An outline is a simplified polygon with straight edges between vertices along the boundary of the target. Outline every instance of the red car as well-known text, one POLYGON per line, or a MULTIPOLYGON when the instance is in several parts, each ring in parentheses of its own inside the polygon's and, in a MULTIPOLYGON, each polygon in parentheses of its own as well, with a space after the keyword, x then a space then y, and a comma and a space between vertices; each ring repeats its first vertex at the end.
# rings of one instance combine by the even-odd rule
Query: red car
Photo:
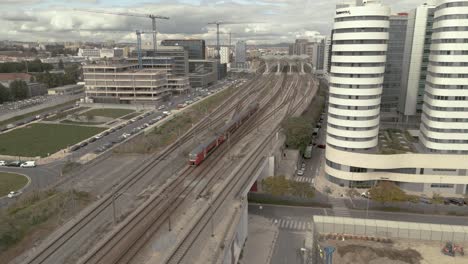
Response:
POLYGON ((325 149, 326 147, 327 146, 323 144, 320 144, 316 146, 321 149, 325 149))

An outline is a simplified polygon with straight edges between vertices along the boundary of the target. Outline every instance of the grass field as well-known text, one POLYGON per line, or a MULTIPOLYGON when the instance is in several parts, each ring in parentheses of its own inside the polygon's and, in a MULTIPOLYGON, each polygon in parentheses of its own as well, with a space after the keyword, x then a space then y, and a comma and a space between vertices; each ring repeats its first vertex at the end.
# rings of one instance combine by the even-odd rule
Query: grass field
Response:
POLYGON ((110 108, 106 109, 94 109, 86 112, 81 115, 88 116, 97 116, 113 118, 118 118, 129 114, 134 112, 134 110, 128 109, 113 109, 110 108))
POLYGON ((101 132, 107 128, 76 126, 72 125, 44 124, 36 123, 0 135, 0 154, 5 155, 31 157, 39 156, 43 157, 56 152, 101 132))
POLYGON ((24 176, 19 174, 11 173, 0 172, 0 197, 6 196, 10 191, 16 191, 20 189, 26 185, 28 181, 28 179, 24 176))
POLYGON ((74 114, 85 110, 89 109, 89 107, 80 107, 73 109, 59 113, 56 115, 51 117, 45 118, 45 121, 55 121, 66 117, 66 116, 74 114))

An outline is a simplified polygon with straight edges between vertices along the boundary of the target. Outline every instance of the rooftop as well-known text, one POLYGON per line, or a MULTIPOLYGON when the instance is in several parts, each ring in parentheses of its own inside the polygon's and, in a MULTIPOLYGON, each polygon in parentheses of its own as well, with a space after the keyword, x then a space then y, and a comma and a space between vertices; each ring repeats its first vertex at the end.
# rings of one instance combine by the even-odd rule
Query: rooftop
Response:
POLYGON ((22 80, 29 81, 32 75, 31 75, 27 73, 0 73, 0 81, 7 81, 18 80, 22 80))

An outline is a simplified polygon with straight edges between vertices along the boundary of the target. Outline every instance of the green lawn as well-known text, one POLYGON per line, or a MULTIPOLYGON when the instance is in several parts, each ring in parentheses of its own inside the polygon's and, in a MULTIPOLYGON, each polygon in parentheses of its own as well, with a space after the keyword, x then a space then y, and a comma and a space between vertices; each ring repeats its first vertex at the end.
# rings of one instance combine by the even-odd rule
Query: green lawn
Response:
POLYGON ((6 196, 10 191, 16 191, 20 189, 26 185, 28 181, 28 179, 24 176, 19 174, 11 173, 0 172, 0 197, 6 196))
POLYGON ((94 109, 83 113, 82 115, 86 116, 88 115, 93 116, 97 116, 113 118, 118 118, 129 114, 134 112, 134 110, 128 109, 114 109, 108 108, 106 109, 94 109))
POLYGON ((16 129, 0 135, 0 154, 3 155, 19 156, 32 157, 39 156, 43 157, 56 152, 101 132, 107 128, 54 124, 45 124, 35 123, 22 128, 16 129))
POLYGON ((89 107, 79 107, 74 109, 73 109, 59 113, 56 115, 55 116, 46 118, 45 121, 55 121, 64 118, 69 115, 70 115, 83 111, 87 109, 89 109, 89 107))

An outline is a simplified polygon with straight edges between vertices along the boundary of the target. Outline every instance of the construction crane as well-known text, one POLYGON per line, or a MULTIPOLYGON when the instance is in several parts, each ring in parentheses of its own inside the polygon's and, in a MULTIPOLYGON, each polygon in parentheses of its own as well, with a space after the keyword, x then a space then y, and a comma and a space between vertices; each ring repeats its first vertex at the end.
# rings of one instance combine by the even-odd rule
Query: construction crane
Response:
POLYGON ((220 25, 231 24, 237 24, 232 22, 215 21, 213 22, 206 23, 209 25, 216 25, 217 29, 217 43, 216 47, 217 53, 217 59, 220 59, 220 51, 219 34, 220 36, 219 27, 220 25))
POLYGON ((142 57, 142 40, 141 35, 144 34, 153 33, 154 35, 154 31, 144 31, 136 30, 137 41, 137 45, 138 61, 139 69, 141 69, 143 68, 142 57))
POLYGON ((157 50, 157 30, 156 19, 162 19, 167 20, 171 19, 169 17, 150 14, 131 13, 127 12, 112 12, 97 10, 76 9, 73 10, 78 11, 91 13, 95 13, 112 15, 127 16, 134 17, 149 18, 152 20, 153 46, 153 50, 155 54, 157 50))

